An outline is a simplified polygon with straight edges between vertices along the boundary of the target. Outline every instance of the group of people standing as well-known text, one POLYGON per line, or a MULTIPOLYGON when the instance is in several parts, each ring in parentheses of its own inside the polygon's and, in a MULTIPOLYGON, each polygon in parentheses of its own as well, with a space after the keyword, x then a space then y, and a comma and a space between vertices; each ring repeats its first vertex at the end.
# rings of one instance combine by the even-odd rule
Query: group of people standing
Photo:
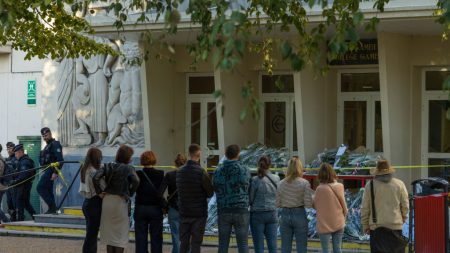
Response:
MULTIPOLYGON (((44 167, 50 165, 51 163, 63 161, 63 157, 61 144, 53 138, 49 128, 45 127, 41 129, 42 138, 46 143, 45 148, 40 152, 39 161, 40 166, 36 165, 34 161, 26 154, 22 144, 15 144, 9 141, 6 145, 8 156, 5 160, 0 154, 0 203, 4 194, 6 193, 9 218, 0 208, 0 218, 2 222, 21 221, 25 220, 25 209, 33 219, 36 212, 30 202, 30 196, 33 182, 38 171, 38 167, 43 166, 44 167)), ((57 209, 53 192, 53 182, 58 176, 54 167, 48 167, 42 174, 37 186, 37 191, 48 207, 46 214, 56 213, 57 209)), ((0 144, 0 153, 3 147, 0 144)))

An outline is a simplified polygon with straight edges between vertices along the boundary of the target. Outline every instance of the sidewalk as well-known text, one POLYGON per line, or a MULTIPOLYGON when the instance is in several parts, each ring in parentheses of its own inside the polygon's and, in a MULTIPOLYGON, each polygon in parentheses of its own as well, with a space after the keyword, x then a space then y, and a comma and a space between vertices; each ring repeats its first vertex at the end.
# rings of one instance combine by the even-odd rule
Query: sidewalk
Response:
MULTIPOLYGON (((62 252, 67 253, 77 253, 81 252, 82 245, 83 241, 78 239, 55 239, 47 238, 27 237, 5 236, 0 236, 0 253, 58 253, 62 252)), ((202 253, 213 253, 217 252, 217 247, 202 247, 202 253)), ((128 247, 126 248, 125 253, 134 253, 135 251, 134 243, 129 243, 128 247)), ((171 245, 164 245, 163 252, 171 253, 171 245)), ((106 252, 106 247, 99 243, 98 252, 106 252)), ((237 249, 231 248, 228 253, 237 253, 237 249)), ((358 251, 343 251, 343 253, 353 253, 358 251)), ((313 253, 318 251, 309 251, 313 253)), ((253 252, 252 248, 249 252, 253 252)))

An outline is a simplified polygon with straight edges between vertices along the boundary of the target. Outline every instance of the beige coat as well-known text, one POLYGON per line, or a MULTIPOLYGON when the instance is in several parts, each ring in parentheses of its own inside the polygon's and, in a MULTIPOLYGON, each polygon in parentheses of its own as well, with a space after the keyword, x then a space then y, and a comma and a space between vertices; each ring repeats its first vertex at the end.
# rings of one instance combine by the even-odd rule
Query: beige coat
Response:
POLYGON ((361 220, 364 232, 369 228, 369 226, 372 231, 378 227, 384 227, 395 230, 401 230, 404 222, 406 219, 409 212, 409 206, 408 193, 404 183, 400 180, 393 178, 388 182, 383 182, 375 179, 366 185, 362 203, 361 216, 361 220), (371 195, 371 191, 370 186, 374 182, 374 188, 375 202, 377 221, 376 225, 373 222, 372 216, 371 195))

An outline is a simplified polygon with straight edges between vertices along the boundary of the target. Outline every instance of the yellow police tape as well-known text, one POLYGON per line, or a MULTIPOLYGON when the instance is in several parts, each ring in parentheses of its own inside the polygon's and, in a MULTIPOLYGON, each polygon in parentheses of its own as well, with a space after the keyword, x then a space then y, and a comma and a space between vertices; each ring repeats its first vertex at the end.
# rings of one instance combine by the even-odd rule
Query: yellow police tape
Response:
POLYGON ((67 188, 68 186, 68 185, 60 168, 60 163, 58 162, 54 162, 56 163, 51 163, 50 166, 54 168, 61 179, 67 188))
POLYGON ((37 173, 31 177, 27 178, 27 179, 16 184, 7 186, 5 189, 6 190, 10 189, 25 183, 26 182, 27 182, 33 179, 37 176, 41 174, 51 167, 49 164, 48 166, 42 169, 37 173))

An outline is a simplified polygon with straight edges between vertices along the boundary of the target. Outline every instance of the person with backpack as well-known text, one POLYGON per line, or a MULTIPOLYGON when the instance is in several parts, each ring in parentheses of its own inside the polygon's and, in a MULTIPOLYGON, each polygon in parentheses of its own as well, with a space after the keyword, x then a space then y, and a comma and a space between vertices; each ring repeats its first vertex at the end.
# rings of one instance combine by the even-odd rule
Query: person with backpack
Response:
POLYGON ((30 196, 33 180, 36 173, 34 161, 26 154, 24 152, 23 144, 19 144, 14 147, 15 156, 18 161, 18 174, 16 179, 10 182, 10 185, 16 188, 17 219, 17 221, 22 221, 25 219, 24 210, 26 209, 30 216, 34 219, 33 215, 36 213, 30 202, 30 196))
POLYGON ((255 253, 264 253, 264 236, 267 243, 268 253, 277 253, 277 241, 278 219, 276 201, 277 184, 279 183, 280 179, 277 175, 270 173, 271 159, 267 156, 261 156, 257 163, 257 175, 253 177, 251 181, 249 197, 250 205, 250 223, 255 253))
MULTIPOLYGON (((6 193, 6 187, 4 183, 5 182, 5 178, 4 178, 6 170, 7 170, 7 165, 4 159, 1 154, 2 148, 3 148, 1 144, 0 145, 0 204, 2 201, 4 193, 6 193)), ((0 208, 0 220, 3 222, 10 222, 10 220, 0 208)))

